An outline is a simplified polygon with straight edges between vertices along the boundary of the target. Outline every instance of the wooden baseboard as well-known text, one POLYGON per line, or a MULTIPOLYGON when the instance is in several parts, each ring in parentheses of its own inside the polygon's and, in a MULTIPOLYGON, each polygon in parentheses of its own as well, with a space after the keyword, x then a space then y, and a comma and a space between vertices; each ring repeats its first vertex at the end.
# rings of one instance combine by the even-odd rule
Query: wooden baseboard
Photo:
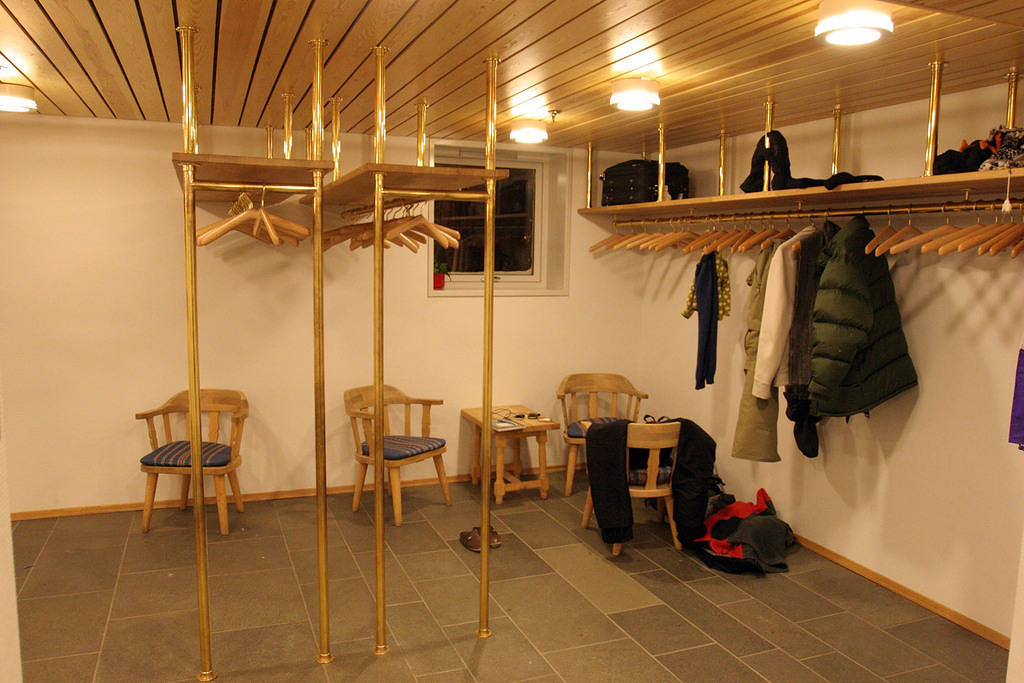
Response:
POLYGON ((1003 648, 1008 650, 1010 645, 1009 637, 921 594, 817 543, 799 535, 794 535, 799 544, 832 561, 897 594, 1003 648))
MULTIPOLYGON (((143 510, 143 502, 139 502, 36 510, 11 513, 11 521, 15 521, 128 511, 143 510)), ((260 501, 315 496, 315 488, 297 489, 249 493, 242 496, 244 501, 260 501)), ((412 480, 402 480, 402 488, 437 485, 437 477, 412 480)), ((328 495, 351 493, 355 490, 354 484, 327 488, 328 495)), ((178 507, 180 499, 169 499, 154 502, 154 509, 178 507)), ((470 474, 458 474, 447 478, 449 483, 470 482, 470 474)), ((548 472, 565 471, 565 465, 547 467, 548 472)), ((206 504, 215 504, 215 497, 205 496, 206 504)), ((528 468, 523 471, 529 473, 536 473, 536 468, 528 468)), ((363 487, 363 491, 372 491, 372 484, 363 487)))

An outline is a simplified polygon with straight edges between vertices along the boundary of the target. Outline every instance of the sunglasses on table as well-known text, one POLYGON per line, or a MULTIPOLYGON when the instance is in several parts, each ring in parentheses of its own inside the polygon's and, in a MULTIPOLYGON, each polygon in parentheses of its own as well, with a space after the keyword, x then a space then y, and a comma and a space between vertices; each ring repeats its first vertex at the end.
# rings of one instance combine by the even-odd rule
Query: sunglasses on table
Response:
POLYGON ((511 416, 518 419, 536 419, 540 417, 540 413, 534 412, 529 413, 516 413, 511 416))

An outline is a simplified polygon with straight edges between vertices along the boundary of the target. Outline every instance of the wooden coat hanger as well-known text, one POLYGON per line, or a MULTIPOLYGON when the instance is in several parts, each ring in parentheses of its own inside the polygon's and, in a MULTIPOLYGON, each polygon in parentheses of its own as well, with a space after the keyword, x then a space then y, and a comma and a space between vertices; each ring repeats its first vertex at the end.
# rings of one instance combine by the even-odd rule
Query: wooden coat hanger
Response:
POLYGON ((592 252, 602 248, 606 248, 618 241, 621 241, 629 233, 618 233, 618 232, 604 238, 593 244, 589 247, 589 251, 592 252))
POLYGON ((671 237, 667 237, 661 241, 654 247, 654 251, 660 251, 666 248, 677 246, 687 243, 698 237, 697 233, 687 230, 681 230, 671 233, 671 237))
POLYGON ((647 239, 652 235, 645 230, 638 233, 635 233, 627 239, 617 243, 611 247, 613 250, 617 250, 625 248, 632 248, 632 245, 647 239))
MULTIPOLYGON (((996 237, 1003 233, 1008 224, 999 222, 997 218, 994 222, 976 230, 970 235, 956 241, 955 251, 962 252, 982 244, 987 243, 995 236, 996 237)), ((939 254, 944 255, 953 251, 953 244, 940 247, 939 254)))
MULTIPOLYGON (((947 215, 947 221, 945 225, 936 230, 929 231, 920 237, 926 237, 921 246, 921 253, 926 253, 931 251, 935 251, 946 245, 955 243, 979 229, 986 227, 986 225, 980 221, 974 225, 965 228, 959 229, 954 226, 950 223, 950 216, 947 215)), ((897 253, 894 248, 893 253, 897 253)))
MULTIPOLYGON (((869 255, 877 251, 881 244, 893 236, 896 232, 892 225, 891 216, 891 212, 889 212, 887 225, 872 238, 865 247, 865 254, 869 255)), ((875 255, 881 255, 877 253, 875 255)))
POLYGON ((755 233, 742 242, 734 251, 742 252, 746 251, 755 245, 759 245, 765 240, 770 238, 775 232, 774 228, 767 228, 755 233))
POLYGON ((720 238, 712 244, 705 247, 704 252, 706 254, 715 251, 719 252, 734 245, 740 240, 744 238, 744 230, 731 230, 724 232, 724 236, 720 238))
POLYGON ((922 234, 920 230, 911 224, 911 214, 908 208, 908 220, 907 225, 897 231, 887 239, 881 242, 875 250, 875 256, 883 256, 886 252, 893 253, 892 249, 904 241, 908 239, 922 234))
POLYGON ((254 207, 251 197, 246 193, 241 193, 228 212, 233 215, 197 230, 197 245, 204 246, 218 239, 232 230, 244 231, 251 236, 273 245, 277 246, 284 242, 297 246, 299 242, 309 236, 310 232, 308 228, 301 224, 270 213, 264 208, 265 190, 261 196, 259 209, 254 207))
POLYGON ((685 245, 682 250, 685 255, 699 249, 703 249, 704 246, 718 238, 721 233, 714 223, 712 226, 702 234, 685 245))
POLYGON ((727 246, 731 248, 734 253, 738 251, 738 247, 747 239, 753 235, 755 231, 747 226, 740 230, 739 230, 734 240, 727 246))
POLYGON ((779 240, 783 241, 787 240, 795 235, 795 234, 790 225, 788 217, 786 227, 786 228, 777 231, 762 242, 760 246, 761 250, 768 248, 772 240, 779 240))
MULTIPOLYGON (((984 253, 983 249, 987 246, 987 252, 991 255, 995 255, 999 253, 1012 245, 1017 246, 1015 243, 1024 238, 1024 203, 1022 203, 1021 209, 1022 211, 1021 222, 1011 224, 998 238, 989 245, 982 245, 979 249, 979 254, 984 253)), ((1011 257, 1013 257, 1013 250, 1011 250, 1011 257)))

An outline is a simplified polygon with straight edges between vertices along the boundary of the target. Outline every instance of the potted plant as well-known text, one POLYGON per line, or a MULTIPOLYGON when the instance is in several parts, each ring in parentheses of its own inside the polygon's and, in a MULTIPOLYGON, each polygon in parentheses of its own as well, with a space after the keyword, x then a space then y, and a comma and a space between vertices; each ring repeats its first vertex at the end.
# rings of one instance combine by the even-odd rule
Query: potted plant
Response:
POLYGON ((448 276, 448 264, 445 262, 439 262, 435 261, 434 265, 433 284, 433 288, 436 290, 440 290, 444 288, 445 280, 446 276, 448 276))

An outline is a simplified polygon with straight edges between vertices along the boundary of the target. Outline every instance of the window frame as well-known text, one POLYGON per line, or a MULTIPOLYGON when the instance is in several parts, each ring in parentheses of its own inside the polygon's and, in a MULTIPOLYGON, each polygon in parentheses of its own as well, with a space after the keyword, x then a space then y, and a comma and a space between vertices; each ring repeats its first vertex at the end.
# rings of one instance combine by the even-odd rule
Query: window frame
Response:
MULTIPOLYGON (((534 183, 533 229, 532 244, 532 271, 495 271, 495 282, 512 283, 537 283, 541 281, 546 264, 546 251, 543 247, 546 239, 546 224, 547 194, 544 190, 546 179, 546 168, 544 162, 539 160, 502 159, 495 165, 499 168, 516 168, 534 170, 534 183)), ((478 283, 482 283, 483 272, 456 271, 448 274, 445 289, 451 286, 460 287, 468 283, 474 286, 478 283)), ((445 165, 477 166, 467 159, 467 163, 453 164, 448 158, 442 158, 441 162, 445 165)), ((430 255, 430 263, 433 267, 435 244, 431 242, 430 255)), ((432 202, 429 209, 430 220, 434 220, 434 203, 432 202)))
MULTIPOLYGON (((568 296, 569 233, 572 217, 570 191, 575 157, 570 150, 540 147, 525 149, 520 145, 497 145, 496 167, 517 167, 535 169, 534 200, 534 273, 495 273, 494 292, 496 296, 568 296)), ((483 296, 483 273, 459 273, 447 278, 443 289, 433 290, 434 242, 429 240, 426 264, 426 279, 427 296, 441 298, 483 296)), ((448 164, 482 167, 484 163, 484 144, 473 141, 459 141, 431 140, 429 146, 430 164, 448 164)), ((434 203, 430 201, 426 212, 432 221, 434 215, 434 203)))

